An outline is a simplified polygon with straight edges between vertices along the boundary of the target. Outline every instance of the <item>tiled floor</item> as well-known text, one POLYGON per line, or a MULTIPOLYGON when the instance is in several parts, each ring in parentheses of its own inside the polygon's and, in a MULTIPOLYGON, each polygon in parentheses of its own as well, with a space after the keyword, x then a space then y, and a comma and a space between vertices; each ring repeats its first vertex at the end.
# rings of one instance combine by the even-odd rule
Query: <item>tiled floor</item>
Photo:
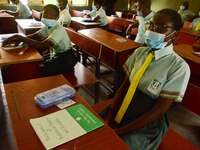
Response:
MULTIPOLYGON (((192 143, 197 147, 200 148, 200 116, 197 115, 191 112, 179 105, 173 104, 170 108, 167 113, 170 121, 170 127, 192 143)), ((0 126, 0 150, 14 150, 16 149, 12 131, 11 124, 9 119, 9 115, 7 111, 7 109, 4 109, 0 126)), ((94 101, 93 99, 83 88, 79 88, 78 91, 81 95, 90 105, 94 105, 94 101)), ((108 91, 104 87, 100 85, 99 102, 103 101, 107 99, 108 91)), ((106 83, 107 85, 111 86, 113 82, 113 74, 108 74, 110 75, 107 75, 102 78, 102 82, 106 83)), ((94 90, 94 84, 86 86, 86 87, 89 91, 93 92, 94 90)), ((102 66, 101 71, 107 71, 107 69, 103 67, 102 66)), ((93 66, 88 67, 93 70, 93 66)), ((7 106, 4 102, 4 107, 6 108, 7 106)))

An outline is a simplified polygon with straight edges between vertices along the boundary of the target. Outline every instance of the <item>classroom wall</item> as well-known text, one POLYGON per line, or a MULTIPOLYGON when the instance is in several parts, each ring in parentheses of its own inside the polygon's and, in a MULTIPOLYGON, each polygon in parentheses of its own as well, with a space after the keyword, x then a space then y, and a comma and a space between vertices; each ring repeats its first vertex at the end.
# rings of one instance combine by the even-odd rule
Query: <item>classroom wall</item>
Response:
POLYGON ((164 8, 170 8, 178 11, 180 8, 181 3, 185 1, 189 2, 190 6, 189 4, 189 9, 187 9, 193 12, 197 15, 199 14, 200 8, 200 0, 152 0, 152 5, 151 9, 155 11, 157 11, 164 8))

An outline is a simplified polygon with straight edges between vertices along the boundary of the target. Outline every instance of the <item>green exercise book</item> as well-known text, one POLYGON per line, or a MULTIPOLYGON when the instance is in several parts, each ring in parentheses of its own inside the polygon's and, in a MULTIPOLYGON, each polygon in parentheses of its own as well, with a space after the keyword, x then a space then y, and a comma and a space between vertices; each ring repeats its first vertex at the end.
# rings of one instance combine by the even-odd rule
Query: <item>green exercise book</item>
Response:
POLYGON ((40 118, 30 119, 30 122, 42 143, 46 149, 50 149, 76 138, 87 133, 96 129, 104 125, 105 124, 101 121, 84 106, 82 104, 78 104, 69 108, 61 110, 51 114, 41 117, 40 118))

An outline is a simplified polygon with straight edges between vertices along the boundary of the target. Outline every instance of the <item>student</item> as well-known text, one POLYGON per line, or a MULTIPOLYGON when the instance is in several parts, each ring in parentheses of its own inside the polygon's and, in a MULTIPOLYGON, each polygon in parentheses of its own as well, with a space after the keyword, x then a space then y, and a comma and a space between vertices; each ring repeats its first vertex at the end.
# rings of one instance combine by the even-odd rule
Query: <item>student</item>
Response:
POLYGON ((75 56, 72 50, 72 46, 69 38, 64 28, 58 23, 57 24, 57 20, 59 16, 59 11, 58 7, 52 4, 47 4, 43 9, 43 13, 41 21, 46 25, 42 28, 42 29, 35 33, 31 35, 29 35, 25 37, 19 35, 15 35, 9 38, 3 42, 3 46, 5 46, 9 45, 14 42, 17 46, 20 42, 22 42, 26 43, 32 47, 36 48, 39 52, 41 52, 47 49, 50 49, 50 54, 44 55, 43 57, 45 61, 43 61, 40 65, 41 76, 43 77, 61 74, 65 72, 69 71, 73 69, 77 61, 75 56), (39 42, 35 39, 42 39, 42 42, 39 42))
POLYGON ((191 27, 189 28, 196 31, 200 31, 200 11, 199 14, 199 18, 194 19, 192 23, 191 23, 189 27, 191 27))
POLYGON ((17 9, 16 12, 5 10, 1 11, 4 12, 5 12, 16 17, 19 17, 23 19, 31 19, 32 17, 32 13, 28 6, 24 4, 24 3, 19 0, 11 0, 11 2, 15 5, 17 5, 17 9))
POLYGON ((109 30, 109 26, 106 14, 104 10, 103 10, 101 6, 102 6, 102 0, 94 0, 93 3, 93 10, 85 16, 83 17, 94 17, 93 21, 97 22, 95 21, 97 21, 101 23, 103 24, 101 25, 100 28, 105 30, 109 30))
POLYGON ((138 22, 136 19, 136 22, 128 27, 127 31, 126 32, 127 35, 130 35, 130 39, 135 40, 135 42, 137 42, 143 44, 144 42, 145 25, 145 22, 149 22, 153 16, 154 14, 154 12, 150 10, 151 4, 151 0, 139 0, 138 2, 137 11, 138 9, 137 15, 139 16, 138 18, 138 22), (136 28, 134 27, 138 27, 138 32, 136 37, 132 35, 131 34, 132 28, 136 28))
POLYGON ((169 126, 169 122, 165 113, 174 101, 181 102, 189 80, 190 74, 190 70, 188 64, 178 55, 173 50, 173 41, 178 35, 182 24, 180 15, 175 10, 169 9, 164 9, 157 12, 152 19, 150 23, 146 24, 145 42, 148 47, 140 47, 132 54, 123 66, 126 73, 126 78, 116 94, 115 98, 112 104, 101 112, 99 114, 120 137, 132 150, 156 150, 163 138, 169 126), (153 54, 154 56, 146 70, 142 76, 136 89, 134 96, 127 99, 131 101, 120 123, 116 123, 116 115, 128 90, 130 85, 132 86, 132 80, 135 76, 136 72, 141 68, 147 57, 153 54))
POLYGON ((181 15, 182 21, 182 22, 189 21, 187 20, 191 17, 194 17, 195 15, 196 14, 188 10, 189 6, 189 3, 187 2, 183 2, 182 4, 181 2, 180 10, 177 12, 181 15))
POLYGON ((58 20, 58 21, 61 25, 65 27, 69 27, 71 22, 71 16, 68 11, 66 7, 68 3, 68 0, 57 0, 60 10, 61 10, 59 19, 58 20))

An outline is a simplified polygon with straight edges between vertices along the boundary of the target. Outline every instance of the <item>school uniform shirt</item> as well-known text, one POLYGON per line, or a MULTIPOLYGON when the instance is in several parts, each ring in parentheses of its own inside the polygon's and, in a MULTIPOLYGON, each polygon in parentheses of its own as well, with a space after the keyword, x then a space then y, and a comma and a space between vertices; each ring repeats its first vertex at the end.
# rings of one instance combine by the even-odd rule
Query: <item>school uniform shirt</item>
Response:
POLYGON ((145 23, 150 21, 153 16, 154 16, 155 12, 151 11, 152 12, 145 17, 146 18, 139 16, 141 17, 138 17, 139 24, 138 28, 138 32, 136 38, 135 37, 135 42, 143 44, 145 41, 144 37, 145 31, 145 23))
POLYGON ((60 12, 60 16, 58 20, 58 24, 59 22, 62 26, 63 25, 67 24, 67 27, 69 27, 71 22, 71 16, 68 11, 69 10, 65 9, 60 12))
POLYGON ((184 11, 179 10, 178 12, 181 16, 182 20, 182 22, 189 21, 187 20, 191 17, 194 17, 195 15, 196 14, 188 10, 184 10, 184 11))
MULTIPOLYGON (((155 51, 151 52, 156 55, 155 56, 144 73, 138 85, 138 89, 145 94, 157 100, 160 96, 161 97, 172 99, 177 102, 181 102, 187 86, 190 75, 190 69, 187 63, 178 55, 173 51, 173 46, 171 43, 171 45, 162 49, 155 51)), ((135 74, 141 67, 145 61, 149 53, 152 51, 151 48, 145 47, 141 47, 136 50, 129 58, 126 62, 124 66, 123 66, 126 73, 129 77, 130 82, 131 84, 132 79, 135 74)))
POLYGON ((32 15, 32 13, 28 6, 23 3, 20 1, 19 2, 17 5, 17 12, 20 14, 21 18, 26 19, 31 17, 32 15))
POLYGON ((100 26, 104 26, 108 24, 108 22, 106 14, 102 7, 97 11, 92 10, 89 14, 92 18, 93 17, 99 16, 101 18, 97 21, 103 24, 100 26))
POLYGON ((72 45, 66 31, 65 30, 63 26, 62 27, 59 23, 55 23, 57 24, 55 25, 49 29, 48 28, 47 26, 42 27, 37 33, 38 33, 41 38, 42 39, 46 39, 51 42, 53 46, 52 45, 53 50, 53 54, 60 53, 62 53, 66 51, 71 50, 72 46, 72 45))
MULTIPOLYGON (((197 19, 194 19, 192 23, 191 23, 189 27, 193 30, 195 30, 197 25, 198 25, 199 22, 200 24, 200 18, 195 18, 197 19)), ((200 26, 198 30, 199 32, 200 30, 200 26)))

